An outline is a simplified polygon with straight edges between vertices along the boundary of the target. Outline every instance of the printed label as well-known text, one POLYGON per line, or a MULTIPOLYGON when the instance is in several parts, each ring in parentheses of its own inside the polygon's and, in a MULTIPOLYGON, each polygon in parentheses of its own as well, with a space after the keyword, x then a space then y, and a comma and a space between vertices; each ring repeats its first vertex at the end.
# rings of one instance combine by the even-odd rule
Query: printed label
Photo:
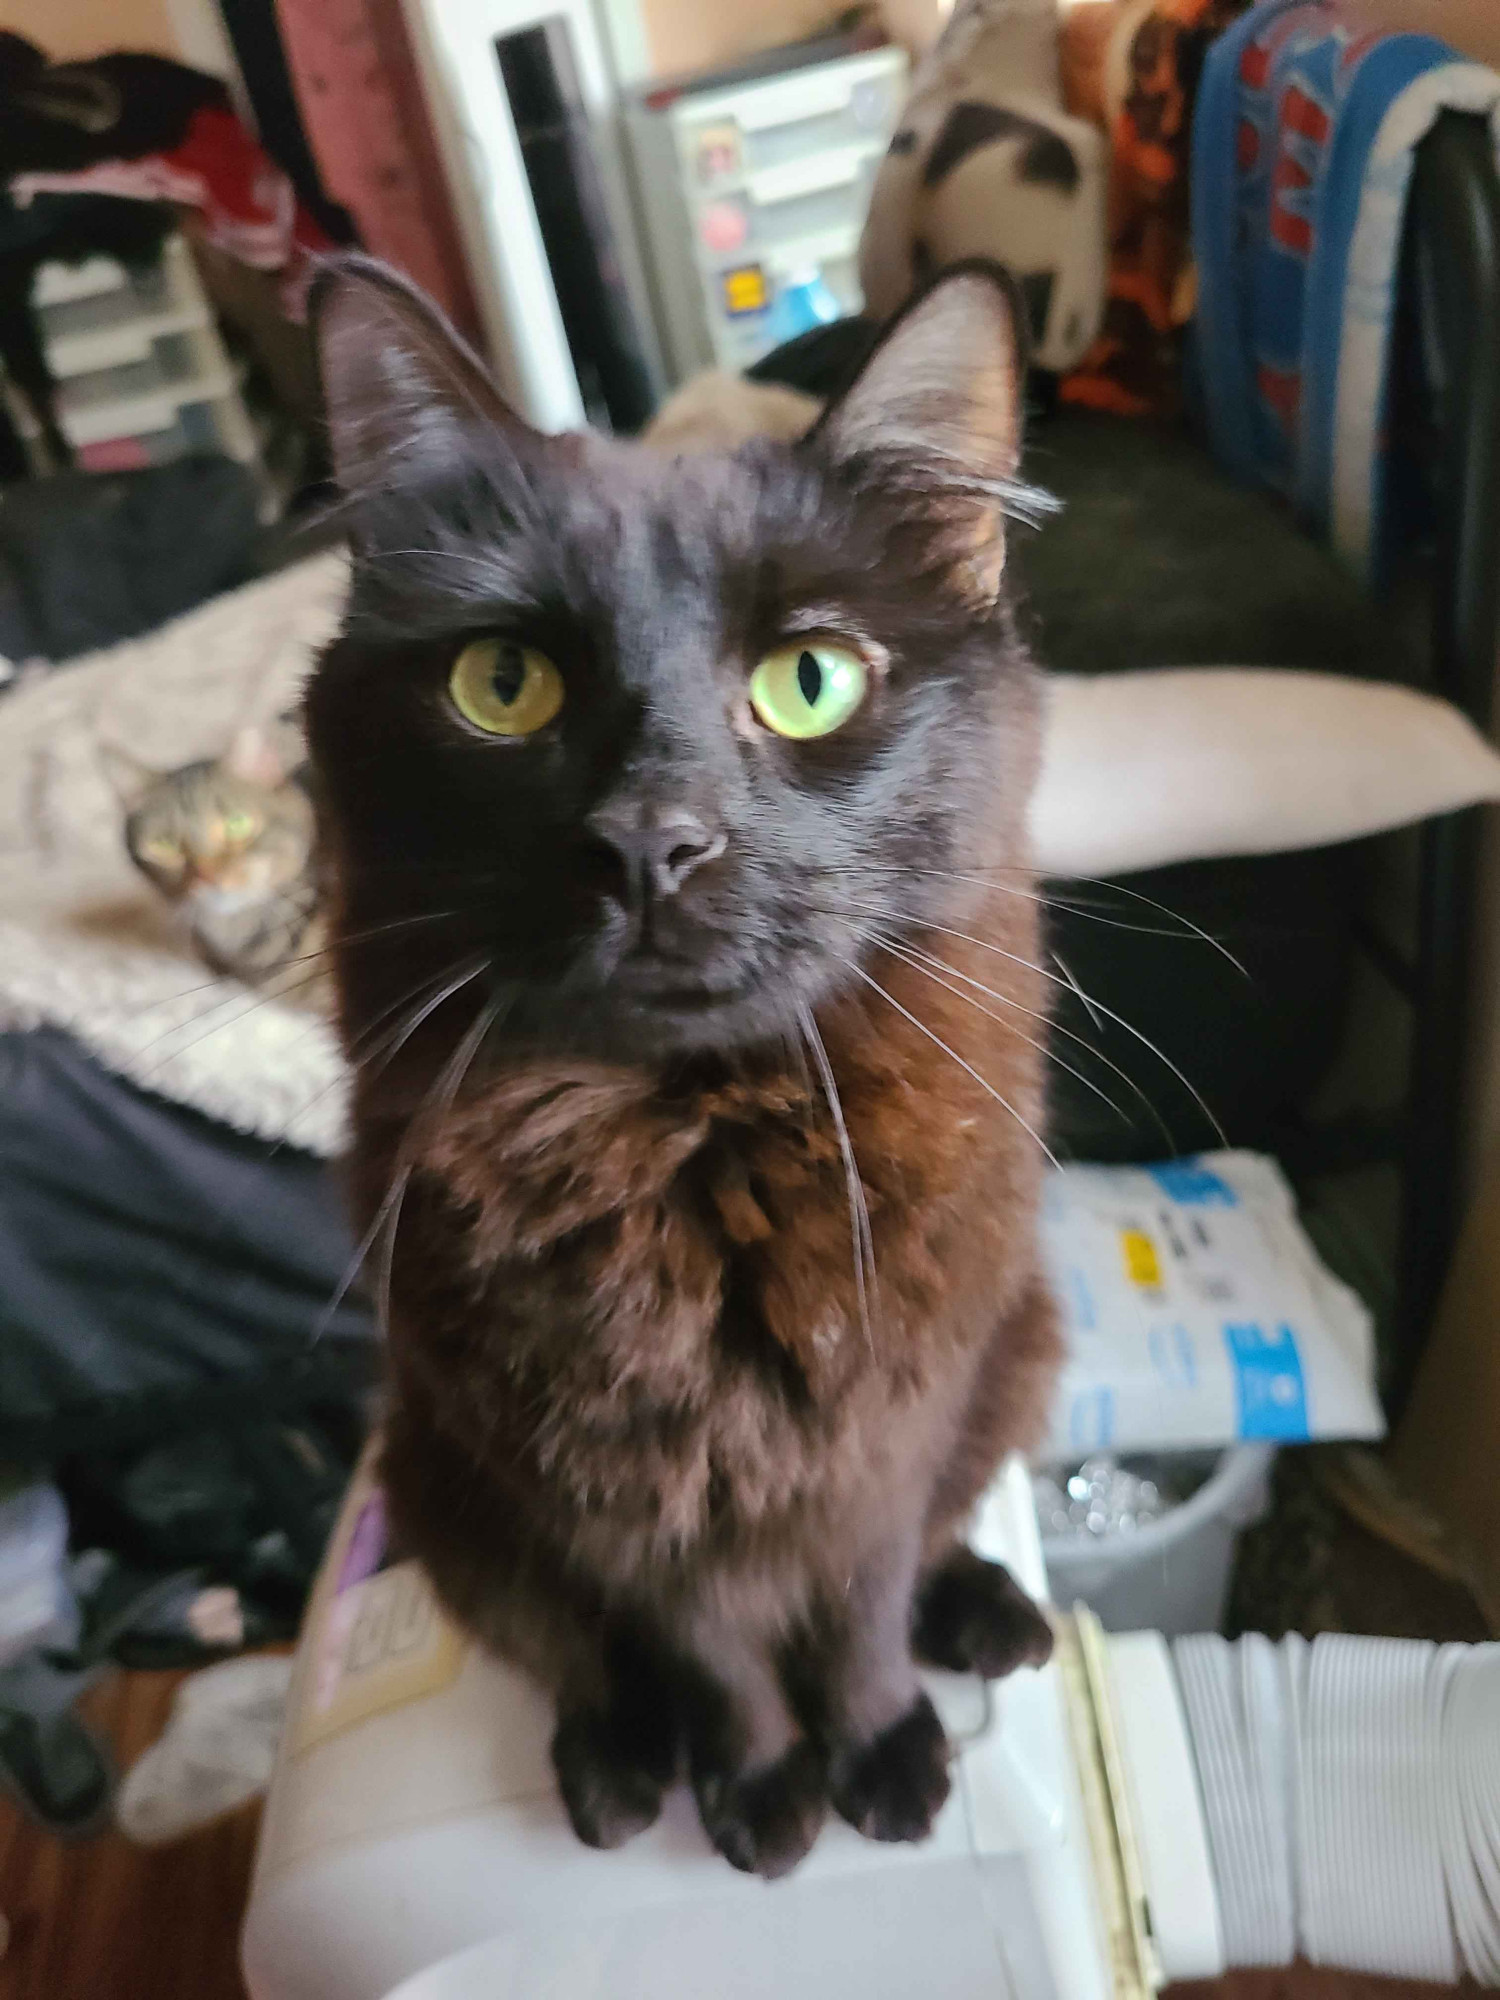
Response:
POLYGON ((1072 1401, 1069 1413, 1069 1447, 1075 1454, 1084 1455, 1107 1448, 1112 1444, 1115 1433, 1115 1396, 1109 1388, 1100 1387, 1080 1393, 1072 1401))
POLYGON ((711 202, 702 210, 699 221, 700 237, 706 248, 716 254, 732 253, 745 245, 749 230, 748 217, 743 205, 731 200, 711 202))
POLYGON ((1235 1369, 1239 1437, 1248 1440, 1298 1441, 1308 1438, 1308 1414, 1301 1358, 1292 1329, 1284 1323, 1272 1333, 1255 1323, 1231 1323, 1224 1327, 1225 1341, 1235 1369))
POLYGON ((1186 1205, 1212 1205, 1232 1207, 1238 1206, 1238 1195, 1220 1176, 1193 1160, 1184 1160, 1164 1163, 1148 1169, 1150 1175, 1173 1201, 1186 1205))
POLYGON ((695 166, 698 182, 705 185, 739 174, 742 166, 742 145, 739 127, 732 121, 701 127, 695 137, 695 166))
POLYGON ((305 1642, 306 1674, 297 1739, 298 1753, 367 1717, 442 1689, 456 1678, 466 1650, 466 1641, 444 1616, 424 1571, 413 1561, 390 1562, 383 1492, 359 1475, 319 1586, 305 1642))
POLYGON ((1123 1228, 1119 1234, 1127 1274, 1135 1286, 1153 1290, 1160 1288, 1162 1276, 1160 1263, 1155 1245, 1150 1236, 1139 1228, 1123 1228))
POLYGON ((757 263, 739 266, 723 274, 721 282, 725 312, 732 318, 764 311, 768 304, 768 285, 763 267, 757 263))

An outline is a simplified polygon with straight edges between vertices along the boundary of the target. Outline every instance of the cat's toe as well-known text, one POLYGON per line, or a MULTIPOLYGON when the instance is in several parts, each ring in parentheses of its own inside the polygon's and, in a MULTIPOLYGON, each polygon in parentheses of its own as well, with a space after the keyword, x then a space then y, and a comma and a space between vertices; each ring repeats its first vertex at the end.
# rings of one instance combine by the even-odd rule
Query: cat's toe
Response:
POLYGON ((562 1797, 577 1838, 593 1848, 618 1847, 652 1824, 659 1815, 664 1791, 664 1776, 636 1754, 617 1726, 604 1715, 581 1711, 562 1718, 552 1741, 552 1757, 562 1797))
POLYGON ((800 1741, 774 1763, 755 1773, 706 1771, 695 1776, 695 1789, 704 1829, 718 1852, 736 1868, 771 1880, 786 1874, 799 1863, 812 1845, 827 1813, 826 1777, 821 1756, 810 1742, 800 1741))
POLYGON ((954 1671, 976 1673, 987 1679, 1001 1678, 1022 1666, 1042 1666, 1051 1655, 1054 1635, 1047 1619, 1001 1564, 987 1561, 960 1547, 931 1572, 919 1591, 914 1632, 914 1649, 929 1664, 954 1671))
POLYGON ((841 1815, 865 1837, 883 1841, 913 1841, 925 1838, 948 1795, 950 1746, 931 1701, 923 1693, 901 1717, 871 1741, 840 1753, 834 1760, 831 1786, 833 1801, 841 1815))

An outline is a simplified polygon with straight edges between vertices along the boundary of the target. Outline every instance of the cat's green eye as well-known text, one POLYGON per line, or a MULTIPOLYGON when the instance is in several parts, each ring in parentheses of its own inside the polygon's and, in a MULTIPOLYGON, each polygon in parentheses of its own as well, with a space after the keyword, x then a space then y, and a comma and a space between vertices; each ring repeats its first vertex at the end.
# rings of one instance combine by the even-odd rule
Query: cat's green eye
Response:
POLYGON ((247 810, 231 810, 223 816, 223 837, 231 844, 240 845, 248 842, 259 832, 260 824, 258 816, 247 810))
POLYGON ((748 696, 760 723, 778 735, 793 740, 808 740, 827 735, 842 727, 861 705, 868 687, 868 670, 858 655, 846 647, 821 641, 783 646, 762 660, 751 677, 748 696))
POLYGON ((565 690, 560 672, 546 654, 504 638, 484 638, 469 643, 457 656, 449 677, 449 695, 461 715, 476 728, 492 735, 520 738, 533 735, 556 717, 563 704, 565 690))

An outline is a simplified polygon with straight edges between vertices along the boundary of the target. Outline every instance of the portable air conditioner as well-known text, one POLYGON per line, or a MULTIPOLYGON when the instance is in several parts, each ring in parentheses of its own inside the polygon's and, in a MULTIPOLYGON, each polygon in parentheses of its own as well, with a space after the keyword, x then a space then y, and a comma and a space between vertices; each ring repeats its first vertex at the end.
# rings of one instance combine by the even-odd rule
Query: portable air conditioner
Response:
MULTIPOLYGON (((266 1810, 242 1953, 251 2000, 917 2000, 1133 2000, 1169 1977, 1202 1977, 1222 1970, 1214 1890, 1185 1730, 1165 1649, 1157 1634, 1106 1640, 1084 1613, 1062 1621, 1054 1661, 995 1685, 935 1673, 927 1681, 960 1750, 952 1793, 929 1840, 917 1846, 879 1846, 831 1822, 795 1874, 772 1885, 737 1874, 708 1847, 687 1794, 673 1795, 656 1826, 614 1853, 586 1849, 571 1832, 549 1768, 550 1704, 523 1676, 477 1651, 444 1620, 417 1565, 384 1561, 383 1501, 367 1464, 352 1486, 312 1601, 294 1674, 287 1726, 266 1810), (1111 1672, 1109 1647, 1131 1648, 1129 1673, 1111 1672)), ((1046 1586, 1028 1476, 1015 1461, 997 1479, 981 1508, 972 1540, 1039 1596, 1046 1586)))

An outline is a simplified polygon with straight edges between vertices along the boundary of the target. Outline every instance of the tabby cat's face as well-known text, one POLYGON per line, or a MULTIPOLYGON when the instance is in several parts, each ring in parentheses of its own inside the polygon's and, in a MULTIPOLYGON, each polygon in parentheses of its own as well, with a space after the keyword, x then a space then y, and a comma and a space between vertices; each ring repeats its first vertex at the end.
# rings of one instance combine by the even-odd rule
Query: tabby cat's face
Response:
POLYGON ((296 953, 316 902, 311 869, 315 830, 311 803, 302 785, 290 776, 256 778, 235 769, 232 758, 196 763, 152 779, 126 817, 126 848, 141 871, 180 912, 199 951, 214 969, 254 980, 276 970, 296 953))
POLYGON ((997 378, 1002 464, 921 472, 909 401, 979 393, 950 355, 933 371, 934 327, 914 325, 904 372, 879 359, 812 441, 675 461, 597 438, 542 439, 504 411, 411 298, 366 276, 343 280, 323 302, 324 361, 335 440, 354 491, 354 579, 347 631, 322 660, 308 697, 309 741, 325 794, 348 934, 398 936, 407 969, 479 964, 516 1030, 613 1054, 656 1056, 779 1034, 844 983, 879 932, 951 902, 953 872, 1015 846, 1035 752, 1035 688, 996 598, 997 526, 985 479, 1001 485, 1014 451, 1014 390, 1002 296, 973 272, 948 305, 997 378))
POLYGON ((133 859, 163 893, 173 900, 204 895, 227 903, 264 898, 301 874, 307 863, 312 837, 312 811, 304 791, 290 780, 273 787, 259 785, 212 762, 201 762, 162 776, 127 816, 126 841, 133 859))

